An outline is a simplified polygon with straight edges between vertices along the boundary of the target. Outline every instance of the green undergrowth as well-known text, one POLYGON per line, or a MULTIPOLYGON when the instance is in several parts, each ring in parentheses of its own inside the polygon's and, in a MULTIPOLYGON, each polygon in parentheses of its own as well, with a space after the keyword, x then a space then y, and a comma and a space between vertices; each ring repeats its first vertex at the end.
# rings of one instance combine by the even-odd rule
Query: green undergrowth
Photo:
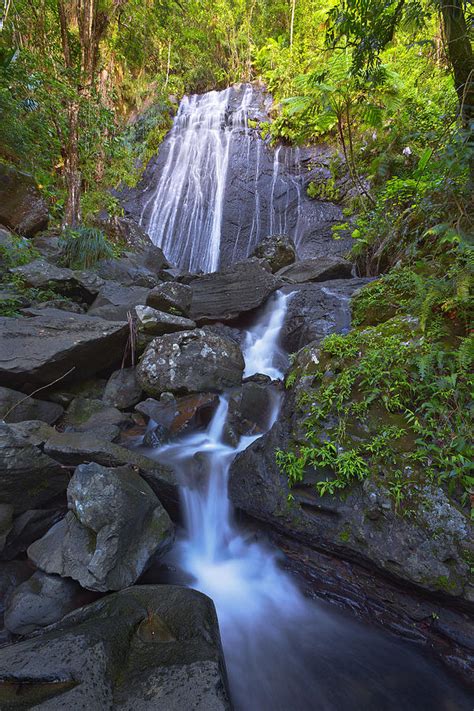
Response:
POLYGON ((92 227, 82 226, 74 229, 68 228, 61 237, 60 243, 62 250, 62 256, 61 261, 64 266, 75 269, 86 269, 92 267, 99 261, 103 259, 111 259, 119 255, 121 251, 120 247, 112 244, 107 238, 101 230, 92 227))
POLYGON ((472 314, 466 277, 469 267, 464 253, 450 254, 450 267, 443 275, 426 263, 394 269, 382 278, 365 286, 353 301, 354 329, 346 335, 331 334, 319 346, 309 345, 296 356, 285 385, 295 390, 296 412, 304 434, 289 450, 277 452, 277 461, 292 487, 302 482, 310 471, 319 474, 315 486, 319 493, 332 495, 342 492, 356 482, 371 478, 379 480, 392 496, 398 510, 406 512, 424 484, 431 482, 442 485, 450 497, 463 506, 468 506, 474 490, 471 441, 474 340, 468 329, 472 314))

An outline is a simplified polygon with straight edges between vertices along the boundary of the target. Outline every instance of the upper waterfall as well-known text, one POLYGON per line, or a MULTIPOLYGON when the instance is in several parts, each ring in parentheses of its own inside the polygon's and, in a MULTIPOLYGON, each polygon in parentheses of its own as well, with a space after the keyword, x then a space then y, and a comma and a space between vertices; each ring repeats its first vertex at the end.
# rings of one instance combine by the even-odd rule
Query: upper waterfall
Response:
POLYGON ((335 205, 308 200, 304 187, 309 180, 310 156, 307 150, 282 146, 272 147, 268 138, 262 138, 261 125, 269 122, 270 97, 261 87, 251 84, 242 84, 200 95, 183 96, 172 127, 155 158, 150 162, 137 189, 129 191, 123 201, 125 209, 139 220, 156 245, 160 246, 173 265, 185 270, 210 272, 248 256, 258 243, 269 234, 286 233, 304 250, 305 242, 313 241, 315 227, 323 231, 339 217, 339 209, 335 205))

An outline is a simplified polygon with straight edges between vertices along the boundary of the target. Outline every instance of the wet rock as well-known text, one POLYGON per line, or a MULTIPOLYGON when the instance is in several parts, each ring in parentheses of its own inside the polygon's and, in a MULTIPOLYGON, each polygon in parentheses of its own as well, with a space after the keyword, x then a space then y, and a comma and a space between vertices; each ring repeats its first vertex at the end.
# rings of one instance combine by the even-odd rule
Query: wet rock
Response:
POLYGON ((265 432, 271 424, 280 396, 280 385, 276 382, 271 386, 267 382, 261 383, 255 380, 249 380, 243 384, 237 393, 230 395, 228 420, 234 432, 240 436, 252 435, 265 432))
POLYGON ((192 281, 192 302, 190 315, 195 321, 216 320, 226 321, 235 318, 241 313, 254 309, 261 305, 273 291, 277 289, 280 282, 271 272, 265 262, 257 259, 250 259, 218 272, 199 276, 192 281))
POLYGON ((128 336, 128 325, 51 309, 36 317, 19 319, 9 318, 0 318, 0 384, 10 387, 20 386, 28 383, 45 385, 52 382, 73 368, 70 379, 86 378, 120 362, 128 336))
POLYGON ((10 270, 13 274, 19 276, 27 286, 42 289, 52 289, 57 293, 91 305, 100 290, 104 285, 105 281, 90 271, 74 271, 68 268, 56 266, 43 259, 36 259, 29 263, 10 270))
POLYGON ((237 384, 241 382, 244 362, 240 348, 234 340, 212 334, 201 329, 197 329, 155 338, 145 351, 137 369, 138 379, 144 391, 153 396, 157 396, 164 392, 171 392, 178 394, 213 391, 220 391, 237 384))
POLYGON ((216 614, 212 601, 201 593, 184 587, 145 585, 131 588, 108 596, 69 614, 52 628, 38 636, 0 649, 0 706, 4 706, 5 695, 10 691, 4 682, 14 678, 25 707, 107 709, 146 711, 170 711, 174 709, 199 709, 209 711, 230 711, 231 706, 227 696, 225 669, 216 614))
POLYGON ((294 263, 296 258, 296 250, 294 242, 286 235, 273 235, 262 240, 252 254, 252 256, 265 260, 270 266, 273 273, 277 272, 285 267, 294 263))
POLYGON ((84 588, 98 591, 119 590, 133 584, 145 569, 152 556, 164 554, 172 545, 174 538, 173 524, 155 494, 142 478, 129 467, 108 468, 92 463, 78 466, 68 486, 68 512, 66 517, 53 526, 43 538, 33 543, 28 549, 28 556, 42 571, 76 579, 84 588))
POLYGON ((72 580, 50 575, 37 571, 31 577, 16 588, 10 596, 5 609, 4 618, 5 627, 13 634, 20 635, 27 635, 60 620, 68 613, 85 603, 83 592, 78 584, 72 580))
POLYGON ((100 291, 97 297, 87 313, 91 316, 95 316, 112 321, 127 321, 127 316, 129 312, 133 314, 135 306, 145 303, 150 289, 140 286, 124 286, 118 283, 112 282, 108 282, 100 291))
POLYGON ((169 469, 138 452, 105 440, 98 436, 93 432, 67 432, 61 433, 57 432, 45 444, 44 451, 55 460, 66 466, 75 466, 88 462, 95 462, 100 465, 113 467, 128 465, 139 471, 160 499, 169 509, 174 511, 179 498, 179 493, 175 474, 169 469))
POLYGON ((128 409, 134 406, 140 401, 142 394, 142 389, 137 380, 135 368, 123 368, 116 371, 112 374, 107 382, 103 397, 104 403, 111 405, 119 409, 128 409))
POLYGON ((167 429, 162 425, 158 424, 149 429, 148 429, 143 438, 143 447, 151 449, 155 449, 162 446, 169 441, 169 434, 167 429))
POLYGON ((42 421, 48 424, 52 424, 57 421, 63 412, 63 408, 59 405, 51 402, 39 400, 27 396, 23 393, 4 387, 0 387, 0 419, 10 423, 18 423, 27 420, 37 420, 42 421))
POLYGON ((219 397, 214 393, 199 393, 179 398, 170 398, 158 401, 150 398, 138 404, 135 409, 148 418, 161 425, 171 437, 182 433, 189 429, 193 430, 208 425, 219 403, 219 397))
POLYGON ((23 173, 1 163, 0 168, 0 222, 16 232, 27 237, 31 237, 41 230, 47 227, 48 219, 48 208, 32 176, 23 173))
POLYGON ((13 505, 15 513, 20 513, 26 510, 42 506, 65 492, 69 479, 68 472, 55 461, 17 434, 9 425, 0 424, 0 503, 13 505))
POLYGON ((166 282, 152 289, 148 295, 146 304, 157 310, 184 316, 188 316, 191 308, 192 293, 192 289, 187 285, 176 282, 166 282))
POLYGON ((27 511, 17 516, 14 520, 10 531, 7 536, 4 548, 0 555, 0 558, 4 560, 11 560, 25 552, 30 544, 44 535, 49 529, 54 524, 66 514, 65 501, 64 508, 57 507, 50 509, 35 509, 27 511))
POLYGON ((290 492, 286 476, 281 473, 276 463, 276 450, 288 448, 295 433, 292 423, 292 399, 288 396, 283 413, 269 432, 236 457, 230 471, 229 495, 234 505, 260 521, 264 521, 284 535, 301 541, 313 549, 341 556, 413 584, 427 591, 474 599, 466 560, 469 555, 471 528, 468 518, 451 503, 441 489, 430 485, 424 488, 421 501, 412 516, 401 516, 381 481, 370 480, 356 484, 341 497, 325 495, 321 498, 313 485, 327 474, 322 470, 308 470, 303 481, 291 489, 292 501, 288 502, 287 497, 290 492))
POLYGON ((191 330, 196 327, 195 322, 189 319, 163 312, 149 306, 140 306, 135 306, 135 311, 137 316, 139 325, 148 335, 159 336, 180 331, 191 330))
POLYGON ((333 332, 344 333, 351 327, 351 311, 350 298, 359 289, 367 283, 368 279, 345 279, 331 281, 320 284, 304 284, 293 287, 285 287, 284 292, 293 292, 288 302, 287 310, 281 334, 281 342, 287 352, 296 352, 309 343, 322 340, 326 336, 333 332))
POLYGON ((353 267, 352 263, 346 260, 341 257, 328 255, 320 255, 320 256, 296 262, 279 270, 277 276, 285 281, 296 284, 306 282, 316 282, 327 281, 333 279, 340 279, 351 278, 353 267))

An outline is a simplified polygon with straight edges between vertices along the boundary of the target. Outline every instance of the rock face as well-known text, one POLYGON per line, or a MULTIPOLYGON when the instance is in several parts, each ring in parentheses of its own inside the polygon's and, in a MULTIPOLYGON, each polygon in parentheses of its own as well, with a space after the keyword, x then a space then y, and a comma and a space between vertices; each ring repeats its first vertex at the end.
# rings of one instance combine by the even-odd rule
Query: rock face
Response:
MULTIPOLYGON (((201 711, 230 711, 225 670, 215 609, 211 600, 197 591, 175 586, 139 586, 111 595, 69 614, 57 625, 41 635, 0 649, 0 686, 13 678, 22 687, 22 703, 27 707, 57 708, 114 709, 125 711, 169 711, 181 709, 201 711)), ((4 706, 5 691, 0 692, 0 706, 4 706)))
POLYGON ((108 282, 100 291, 97 297, 88 311, 89 315, 94 316, 113 321, 126 321, 128 312, 133 312, 136 305, 145 304, 149 289, 141 286, 124 286, 118 283, 108 282))
POLYGON ((43 259, 37 259, 27 264, 10 270, 22 278, 27 286, 42 289, 52 289, 63 296, 82 301, 91 305, 104 284, 104 280, 91 271, 74 271, 68 268, 56 266, 43 259))
POLYGON ((37 571, 26 581, 17 588, 9 598, 5 612, 5 626, 12 634, 26 635, 60 620, 66 614, 83 604, 84 596, 79 585, 72 580, 50 575, 37 571))
POLYGON ((234 340, 207 332, 201 329, 171 334, 153 340, 144 353, 137 370, 138 379, 144 391, 153 396, 157 396, 167 391, 179 394, 198 392, 219 391, 240 383, 244 367, 244 360, 239 346, 234 340))
POLYGON ((14 430, 5 424, 0 424, 0 503, 11 504, 16 514, 24 511, 45 505, 56 497, 65 493, 69 478, 67 471, 55 461, 24 439, 16 434, 14 430))
POLYGON ((242 313, 256 308, 262 304, 272 292, 278 288, 279 282, 259 259, 250 259, 221 271, 197 277, 191 283, 192 293, 191 318, 197 321, 230 320, 242 313))
POLYGON ((63 412, 63 408, 57 404, 28 397, 21 393, 9 388, 0 387, 0 419, 9 422, 17 423, 28 420, 37 420, 42 421, 48 424, 52 424, 59 419, 63 412))
POLYGON ((97 591, 120 590, 134 583, 146 567, 152 556, 163 554, 171 547, 174 537, 173 524, 150 487, 132 469, 125 467, 114 469, 106 468, 96 464, 88 464, 77 467, 68 487, 68 501, 69 511, 65 518, 51 528, 45 536, 31 545, 28 550, 28 555, 38 567, 46 572, 72 578, 80 583, 83 588, 97 591))
POLYGON ((87 377, 120 362, 128 335, 128 324, 110 322, 88 316, 68 313, 51 309, 43 311, 44 315, 29 319, 0 318, 0 384, 7 386, 22 385, 26 383, 41 384, 48 384, 74 367, 71 377, 78 379, 87 377))
POLYGON ((265 260, 270 266, 273 273, 277 272, 282 269, 294 263, 296 258, 296 250, 294 242, 286 235, 273 235, 263 239, 251 255, 265 260))
POLYGON ((236 457, 231 468, 229 494, 234 505, 257 519, 268 523, 277 530, 318 550, 333 553, 376 568, 431 592, 440 592, 474 601, 474 588, 469 582, 469 574, 466 559, 470 546, 470 527, 467 518, 451 504, 442 490, 431 486, 426 486, 423 492, 424 502, 413 517, 400 516, 383 485, 370 480, 354 485, 343 498, 328 495, 320 497, 313 487, 319 476, 317 471, 306 473, 304 482, 290 489, 293 499, 289 504, 287 497, 290 492, 286 478, 279 470, 275 458, 276 450, 287 448, 293 435, 291 398, 287 400, 283 415, 269 432, 236 457))
POLYGON ((333 279, 342 279, 352 277, 353 264, 341 257, 328 255, 322 255, 317 257, 297 262, 283 268, 278 271, 277 276, 286 281, 294 284, 308 282, 318 282, 327 281, 333 279))
POLYGON ((365 279, 344 279, 330 281, 322 283, 311 283, 284 287, 284 292, 292 292, 281 333, 281 342, 287 352, 293 353, 313 341, 319 341, 332 332, 344 333, 349 330, 351 323, 351 296, 369 280, 365 279))
POLYGON ((150 335, 159 336, 174 332, 194 329, 196 326, 195 322, 189 319, 159 311, 149 306, 136 306, 135 309, 139 324, 145 333, 150 335))
POLYGON ((32 177, 4 165, 0 165, 0 223, 27 237, 31 237, 41 230, 47 227, 48 219, 48 208, 32 177))
POLYGON ((192 293, 190 286, 176 282, 166 282, 152 289, 148 295, 146 304, 158 310, 173 313, 177 312, 177 315, 188 316, 191 307, 192 293))

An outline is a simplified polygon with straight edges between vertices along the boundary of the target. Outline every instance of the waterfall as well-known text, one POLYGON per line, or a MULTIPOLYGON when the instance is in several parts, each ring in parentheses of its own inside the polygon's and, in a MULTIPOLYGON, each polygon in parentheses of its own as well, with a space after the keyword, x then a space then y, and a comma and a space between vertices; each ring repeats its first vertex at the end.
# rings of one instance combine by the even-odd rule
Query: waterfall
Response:
POLYGON ((298 242, 300 234, 300 207, 302 199, 304 178, 299 173, 299 150, 280 146, 275 149, 260 134, 260 123, 269 120, 265 102, 267 97, 260 88, 248 84, 199 95, 185 96, 181 102, 171 130, 162 145, 156 160, 147 169, 141 190, 128 197, 127 209, 134 214, 138 210, 138 219, 157 246, 161 247, 172 264, 184 270, 211 272, 249 255, 259 242, 270 234, 286 232, 298 242))

